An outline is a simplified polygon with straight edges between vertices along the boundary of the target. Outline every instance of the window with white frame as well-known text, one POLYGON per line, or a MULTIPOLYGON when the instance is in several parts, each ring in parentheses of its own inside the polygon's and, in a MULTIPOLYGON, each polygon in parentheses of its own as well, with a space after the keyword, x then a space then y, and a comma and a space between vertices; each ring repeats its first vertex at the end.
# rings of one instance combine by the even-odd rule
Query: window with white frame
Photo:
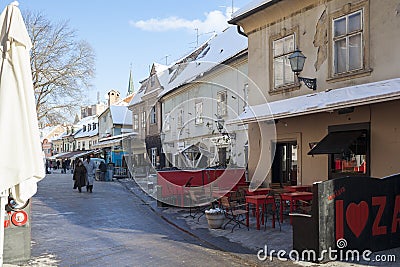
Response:
POLYGON ((275 89, 286 85, 293 84, 295 80, 294 79, 294 74, 291 68, 290 63, 288 57, 294 52, 295 46, 295 34, 290 35, 276 40, 274 40, 272 44, 273 48, 273 80, 275 89))
POLYGON ((157 150, 157 148, 151 148, 151 162, 154 168, 156 166, 157 150))
POLYGON ((203 103, 201 102, 199 102, 195 104, 195 124, 197 125, 203 123, 203 103))
POLYGON ((332 26, 333 28, 333 54, 334 74, 339 74, 358 70, 363 68, 363 10, 358 10, 358 11, 342 16, 333 20, 332 26))
POLYGON ((138 114, 134 114, 133 117, 133 128, 134 130, 138 130, 139 126, 139 118, 138 114))
POLYGON ((163 127, 164 131, 169 131, 170 129, 170 113, 166 113, 165 116, 164 123, 163 127))
POLYGON ((184 111, 183 109, 179 109, 178 111, 177 118, 177 128, 182 128, 183 126, 184 111))
POLYGON ((219 116, 223 116, 227 115, 227 91, 221 91, 217 93, 217 113, 219 116))
POLYGON ((141 114, 141 127, 143 131, 146 127, 146 113, 144 110, 141 114))
POLYGON ((157 122, 156 117, 156 108, 154 105, 151 109, 150 114, 150 122, 151 124, 155 124, 157 122))

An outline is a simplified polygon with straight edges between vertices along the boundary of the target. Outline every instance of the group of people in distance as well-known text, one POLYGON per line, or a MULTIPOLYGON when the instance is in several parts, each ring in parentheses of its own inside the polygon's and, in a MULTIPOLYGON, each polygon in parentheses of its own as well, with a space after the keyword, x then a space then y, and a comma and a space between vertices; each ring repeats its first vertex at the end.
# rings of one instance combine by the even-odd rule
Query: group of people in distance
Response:
MULTIPOLYGON (((85 160, 83 161, 79 159, 76 163, 73 174, 74 185, 73 189, 77 188, 79 192, 82 192, 82 187, 86 187, 87 192, 88 192, 92 193, 93 189, 93 185, 95 177, 96 171, 96 167, 95 163, 91 160, 91 156, 87 156, 85 160)), ((100 163, 105 165, 103 161, 100 163)), ((100 168, 102 167, 101 165, 100 168)))

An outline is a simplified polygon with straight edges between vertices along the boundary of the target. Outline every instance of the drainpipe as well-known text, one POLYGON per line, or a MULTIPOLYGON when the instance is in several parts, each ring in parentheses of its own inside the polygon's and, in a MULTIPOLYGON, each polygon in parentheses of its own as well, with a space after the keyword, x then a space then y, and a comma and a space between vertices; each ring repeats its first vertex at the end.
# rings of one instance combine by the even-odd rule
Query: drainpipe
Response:
POLYGON ((238 33, 246 37, 248 37, 245 32, 244 33, 239 25, 237 25, 237 29, 238 33))

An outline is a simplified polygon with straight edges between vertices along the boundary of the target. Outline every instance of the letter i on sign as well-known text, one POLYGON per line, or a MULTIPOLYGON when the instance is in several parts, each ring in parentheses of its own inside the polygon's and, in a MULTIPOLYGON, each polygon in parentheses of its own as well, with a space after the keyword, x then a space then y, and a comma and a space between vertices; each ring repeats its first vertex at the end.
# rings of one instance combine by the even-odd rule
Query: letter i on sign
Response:
POLYGON ((335 200, 336 214, 336 240, 338 240, 344 238, 344 219, 343 215, 344 213, 343 209, 344 211, 343 205, 344 207, 343 200, 337 200, 336 202, 335 200))

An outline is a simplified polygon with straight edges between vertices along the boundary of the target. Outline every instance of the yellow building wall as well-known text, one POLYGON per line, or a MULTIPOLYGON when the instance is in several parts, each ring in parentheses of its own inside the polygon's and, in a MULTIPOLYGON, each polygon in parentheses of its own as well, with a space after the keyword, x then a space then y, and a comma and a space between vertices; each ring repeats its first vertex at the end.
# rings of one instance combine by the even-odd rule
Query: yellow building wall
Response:
MULTIPOLYGON (((400 172, 400 120, 397 116, 400 112, 400 100, 396 100, 378 104, 356 107, 353 113, 340 115, 336 112, 324 112, 311 115, 282 119, 276 123, 276 141, 287 141, 296 140, 298 145, 298 173, 297 178, 298 184, 308 185, 314 182, 328 180, 328 155, 317 155, 311 156, 306 154, 310 151, 309 143, 318 142, 324 138, 328 133, 328 126, 370 122, 371 129, 370 136, 370 164, 371 176, 379 178, 400 172)), ((265 173, 265 185, 269 186, 271 179, 270 169, 264 169, 272 161, 268 157, 268 152, 272 151, 267 145, 261 146, 262 143, 272 143, 271 139, 263 140, 260 135, 260 131, 255 122, 249 125, 249 145, 250 149, 249 162, 249 174, 251 178, 256 174, 258 180, 261 172, 256 173, 257 168, 265 173), (262 148, 269 150, 261 153, 262 148)))
POLYGON ((296 33, 296 44, 307 58, 301 76, 313 78, 317 78, 317 91, 340 88, 354 85, 395 78, 399 77, 398 66, 400 59, 400 53, 396 53, 393 49, 393 45, 400 43, 400 35, 398 31, 400 27, 400 13, 399 2, 395 0, 376 1, 372 0, 329 0, 325 1, 313 0, 291 1, 287 0, 278 3, 266 9, 260 11, 238 22, 248 36, 248 47, 249 77, 251 81, 249 85, 249 105, 263 104, 267 101, 274 101, 311 93, 309 89, 302 84, 300 88, 270 94, 271 88, 272 68, 270 55, 272 39, 276 35, 285 36, 292 32, 296 33), (339 79, 331 79, 330 74, 332 62, 330 62, 332 41, 330 31, 332 15, 352 7, 361 6, 365 8, 365 31, 364 35, 366 47, 364 51, 365 55, 364 59, 365 71, 355 76, 339 79), (326 13, 325 21, 323 18, 326 13))

